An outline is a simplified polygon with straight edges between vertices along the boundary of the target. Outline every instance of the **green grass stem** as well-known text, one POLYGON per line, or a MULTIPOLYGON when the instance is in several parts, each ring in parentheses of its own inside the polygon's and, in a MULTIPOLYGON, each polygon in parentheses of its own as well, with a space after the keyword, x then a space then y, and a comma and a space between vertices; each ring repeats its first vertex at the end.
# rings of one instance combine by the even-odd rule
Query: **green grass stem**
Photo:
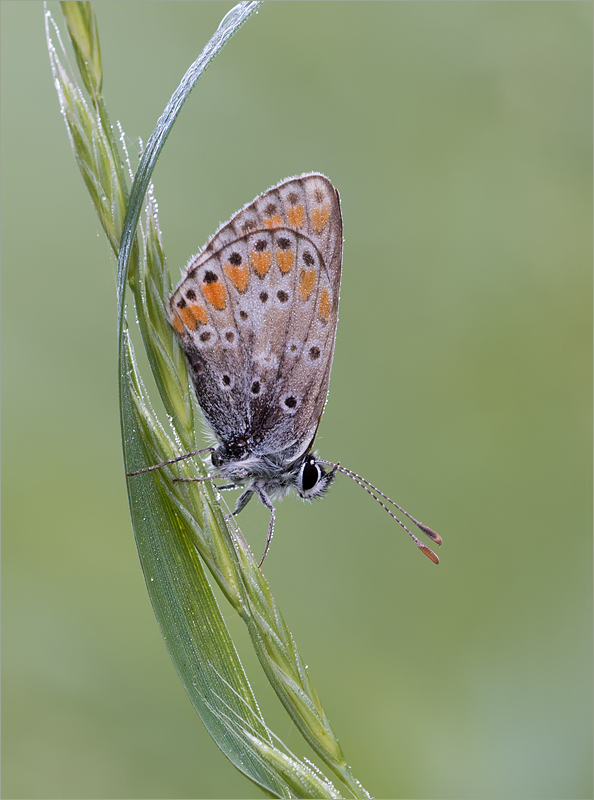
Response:
MULTIPOLYGON (((191 459, 127 479, 131 517, 141 564, 154 611, 171 657, 189 697, 215 742, 237 768, 272 797, 341 797, 335 786, 308 762, 295 757, 267 727, 205 573, 205 565, 227 599, 245 623, 262 668, 286 710, 312 749, 357 798, 370 797, 351 773, 284 619, 274 600, 269 585, 235 523, 226 519, 226 509, 211 482, 179 483, 172 478, 206 476, 201 460, 191 459)), ((102 96, 103 73, 98 28, 91 4, 86 2, 61 2, 80 77, 91 102, 89 106, 71 69, 55 23, 46 9, 47 41, 56 90, 76 160, 105 233, 118 260, 118 305, 120 404, 124 461, 126 473, 200 448, 195 438, 195 405, 184 357, 169 321, 165 300, 171 292, 151 178, 152 172, 172 126, 192 88, 214 58, 260 4, 242 1, 227 14, 198 58, 186 72, 148 140, 129 190, 125 165, 102 96), (139 373, 125 317, 126 287, 131 287, 141 336, 163 406, 172 425, 168 433, 157 418, 139 373)))

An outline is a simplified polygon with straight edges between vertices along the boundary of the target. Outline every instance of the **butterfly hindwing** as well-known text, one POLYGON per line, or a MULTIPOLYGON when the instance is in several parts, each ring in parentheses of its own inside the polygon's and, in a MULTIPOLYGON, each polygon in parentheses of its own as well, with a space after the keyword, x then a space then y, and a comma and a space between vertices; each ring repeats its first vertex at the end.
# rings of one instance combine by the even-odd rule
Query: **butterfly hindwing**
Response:
POLYGON ((192 259, 170 302, 172 321, 189 362, 200 406, 218 438, 248 435, 255 455, 285 453, 288 460, 301 454, 313 439, 326 399, 336 333, 342 252, 342 223, 338 194, 326 177, 314 173, 285 181, 261 195, 222 226, 199 255, 192 259))

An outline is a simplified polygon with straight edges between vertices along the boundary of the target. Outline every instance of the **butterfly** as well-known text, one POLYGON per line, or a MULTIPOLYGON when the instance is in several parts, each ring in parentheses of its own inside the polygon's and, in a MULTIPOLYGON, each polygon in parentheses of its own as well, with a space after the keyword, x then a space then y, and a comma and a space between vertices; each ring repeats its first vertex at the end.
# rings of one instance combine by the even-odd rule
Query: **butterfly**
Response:
MULTIPOLYGON (((217 444, 209 449, 215 476, 230 482, 220 489, 243 488, 232 515, 238 514, 255 494, 271 514, 262 564, 274 533, 275 511, 273 502, 293 490, 306 501, 324 495, 339 471, 355 480, 405 528, 419 547, 436 564, 440 559, 414 536, 379 497, 405 515, 439 545, 442 537, 409 515, 369 482, 337 463, 322 460, 312 449, 326 401, 336 338, 342 262, 343 228, 339 194, 328 178, 319 173, 308 173, 285 180, 262 193, 221 226, 198 255, 191 259, 180 282, 169 300, 170 320, 185 354, 199 406, 217 444)), ((164 463, 172 463, 195 454, 188 454, 164 463)))

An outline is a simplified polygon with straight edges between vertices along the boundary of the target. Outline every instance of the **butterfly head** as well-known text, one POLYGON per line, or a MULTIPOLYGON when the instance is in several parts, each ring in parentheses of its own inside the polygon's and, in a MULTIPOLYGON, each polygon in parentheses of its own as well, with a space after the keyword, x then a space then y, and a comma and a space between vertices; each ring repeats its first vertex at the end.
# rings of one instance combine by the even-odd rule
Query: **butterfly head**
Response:
POLYGON ((298 464, 294 476, 294 485, 299 496, 303 499, 310 500, 315 497, 319 497, 325 493, 333 481, 336 473, 336 467, 329 471, 324 468, 324 463, 318 459, 316 454, 310 453, 298 464))

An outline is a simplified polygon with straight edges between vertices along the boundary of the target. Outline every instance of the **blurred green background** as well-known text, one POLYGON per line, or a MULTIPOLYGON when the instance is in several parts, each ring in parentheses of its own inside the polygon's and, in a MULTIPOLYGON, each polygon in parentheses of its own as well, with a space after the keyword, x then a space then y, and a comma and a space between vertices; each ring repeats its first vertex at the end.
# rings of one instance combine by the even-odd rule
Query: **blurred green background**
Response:
MULTIPOLYGON (((174 277, 223 220, 273 183, 298 172, 318 170, 328 174, 342 195, 345 242, 340 324, 329 399, 318 442, 321 455, 358 471, 444 536, 439 568, 422 557, 407 537, 361 489, 340 477, 327 499, 310 507, 291 497, 278 507, 277 532, 264 569, 354 772, 374 796, 422 798, 583 798, 592 796, 591 281, 592 244, 592 4, 587 2, 475 3, 302 2, 265 4, 224 50, 195 89, 171 135, 154 176, 168 262, 174 277)), ((207 735, 178 682, 154 620, 134 547, 122 473, 117 402, 114 263, 74 162, 51 80, 40 3, 2 2, 2 184, 4 381, 3 796, 14 798, 260 797, 260 792, 230 766, 207 735)), ((138 135, 146 140, 176 85, 232 4, 220 2, 102 2, 96 4, 105 72, 104 90, 112 120, 122 120, 133 155, 138 135)), ((297 754, 310 755, 244 645, 242 623, 224 608, 269 725, 297 754)), ((263 547, 267 515, 255 503, 239 519, 257 553, 263 547)), ((59 4, 48 3, 61 25, 59 4)))

